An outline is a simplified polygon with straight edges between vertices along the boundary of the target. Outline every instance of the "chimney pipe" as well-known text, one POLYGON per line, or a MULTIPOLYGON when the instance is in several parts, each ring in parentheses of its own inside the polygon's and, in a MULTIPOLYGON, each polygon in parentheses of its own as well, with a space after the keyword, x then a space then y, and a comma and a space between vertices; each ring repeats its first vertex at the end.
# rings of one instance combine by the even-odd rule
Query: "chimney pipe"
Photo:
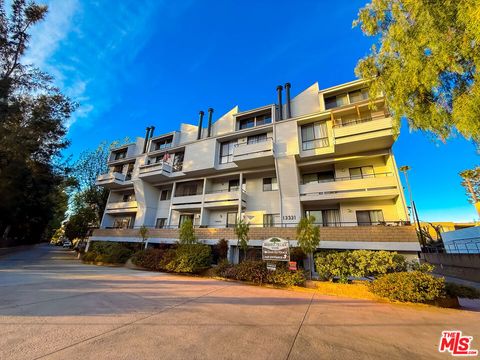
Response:
POLYGON ((200 111, 199 114, 199 120, 198 127, 197 140, 201 139, 202 131, 202 125, 203 121, 204 111, 200 111))
POLYGON ((208 110, 209 114, 208 121, 208 132, 207 137, 209 137, 211 136, 212 124, 212 118, 214 110, 213 108, 209 108, 208 110))
POLYGON ((149 135, 150 131, 150 127, 147 127, 146 129, 146 133, 144 141, 143 152, 141 153, 145 153, 146 151, 148 140, 149 135))
POLYGON ((282 120, 283 119, 282 114, 282 94, 283 87, 280 85, 277 86, 278 98, 278 113, 279 117, 278 120, 282 120))
POLYGON ((291 84, 287 82, 284 86, 285 87, 286 95, 286 119, 291 118, 291 105, 290 92, 291 84))
POLYGON ((156 126, 151 126, 151 130, 150 134, 149 139, 153 138, 155 127, 156 126))

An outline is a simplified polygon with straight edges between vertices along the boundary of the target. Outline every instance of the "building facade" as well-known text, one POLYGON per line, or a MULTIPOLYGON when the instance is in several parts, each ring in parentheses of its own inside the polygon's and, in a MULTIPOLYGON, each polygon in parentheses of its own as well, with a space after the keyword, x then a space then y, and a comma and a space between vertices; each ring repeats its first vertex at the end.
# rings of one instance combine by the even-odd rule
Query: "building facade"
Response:
POLYGON ((359 80, 322 90, 316 83, 293 98, 290 97, 290 85, 277 88, 278 103, 242 112, 237 106, 213 122, 213 109, 200 114, 198 125, 182 124, 180 130, 153 137, 153 128, 135 142, 112 150, 108 164, 109 172, 99 177, 96 184, 111 190, 100 228, 93 233, 91 240, 138 241, 138 227, 145 226, 150 228, 148 243, 177 241, 178 227, 188 218, 194 223, 198 238, 210 244, 225 237, 235 249, 236 241, 232 228, 240 217, 251 224, 251 245, 258 246, 265 237, 274 236, 287 238, 295 242, 295 226, 303 216, 313 215, 321 229, 321 247, 347 249, 361 248, 394 250, 413 254, 420 250, 414 229, 411 225, 392 149, 396 136, 382 97, 375 99, 373 108, 363 81, 359 80))

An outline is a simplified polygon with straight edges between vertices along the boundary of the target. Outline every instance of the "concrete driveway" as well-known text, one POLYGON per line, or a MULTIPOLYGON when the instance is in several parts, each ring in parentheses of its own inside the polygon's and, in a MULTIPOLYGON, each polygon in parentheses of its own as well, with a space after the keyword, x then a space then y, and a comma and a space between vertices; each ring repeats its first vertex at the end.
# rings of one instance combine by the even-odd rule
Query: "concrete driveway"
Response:
POLYGON ((442 330, 459 329, 466 335, 474 336, 473 348, 480 349, 480 312, 386 304, 306 293, 256 287, 234 283, 198 278, 114 268, 84 265, 75 259, 71 251, 47 245, 42 245, 0 258, 0 359, 241 359, 422 359, 449 358, 450 355, 438 353, 437 348, 442 330))

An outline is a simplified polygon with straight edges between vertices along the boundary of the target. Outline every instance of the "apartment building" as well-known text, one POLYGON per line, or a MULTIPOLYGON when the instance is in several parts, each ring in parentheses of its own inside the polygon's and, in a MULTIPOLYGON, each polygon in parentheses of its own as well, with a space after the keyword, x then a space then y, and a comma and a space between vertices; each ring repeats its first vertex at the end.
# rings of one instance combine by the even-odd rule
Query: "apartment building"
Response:
POLYGON ((277 103, 241 112, 237 106, 214 121, 214 111, 200 112, 198 125, 181 124, 180 130, 154 136, 154 127, 147 128, 146 135, 135 142, 112 150, 108 164, 109 172, 99 177, 96 184, 111 190, 100 229, 94 232, 90 240, 138 241, 138 227, 149 226, 149 243, 174 242, 178 240, 178 228, 187 218, 194 222, 198 239, 213 244, 221 238, 229 240, 234 254, 237 244, 232 228, 240 217, 251 224, 250 238, 252 246, 260 246, 262 240, 271 236, 287 238, 295 245, 295 227, 302 216, 313 215, 321 229, 321 248, 354 249, 382 249, 414 254, 420 250, 414 228, 410 225, 408 212, 392 149, 396 136, 382 96, 374 100, 375 108, 371 107, 364 81, 359 80, 321 90, 316 83, 291 99, 289 84, 277 88, 277 103))

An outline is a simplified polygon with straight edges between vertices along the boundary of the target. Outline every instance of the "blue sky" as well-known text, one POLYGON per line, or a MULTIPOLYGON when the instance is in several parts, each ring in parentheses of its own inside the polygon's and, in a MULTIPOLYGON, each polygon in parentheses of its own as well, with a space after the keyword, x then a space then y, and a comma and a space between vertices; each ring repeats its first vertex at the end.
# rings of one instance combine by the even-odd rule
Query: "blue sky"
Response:
MULTIPOLYGON (((102 141, 143 136, 145 127, 152 124, 156 126, 156 134, 177 129, 181 122, 197 123, 198 111, 213 107, 217 117, 237 105, 243 110, 275 102, 275 85, 291 82, 293 96, 318 80, 321 89, 355 79, 354 68, 359 58, 367 55, 372 39, 363 36, 358 28, 352 29, 352 22, 365 1, 196 1, 124 0, 120 1, 66 0, 47 0, 50 10, 47 19, 35 29, 27 59, 52 74, 63 91, 81 104, 69 124, 69 138, 72 143, 66 154, 76 156, 85 149, 93 148, 102 141)), ((394 148, 398 165, 411 165, 410 181, 421 219, 432 221, 468 221, 475 218, 475 210, 468 202, 460 185, 459 171, 477 165, 479 158, 472 144, 460 138, 451 139, 444 145, 419 132, 410 133, 405 125, 394 148)))

